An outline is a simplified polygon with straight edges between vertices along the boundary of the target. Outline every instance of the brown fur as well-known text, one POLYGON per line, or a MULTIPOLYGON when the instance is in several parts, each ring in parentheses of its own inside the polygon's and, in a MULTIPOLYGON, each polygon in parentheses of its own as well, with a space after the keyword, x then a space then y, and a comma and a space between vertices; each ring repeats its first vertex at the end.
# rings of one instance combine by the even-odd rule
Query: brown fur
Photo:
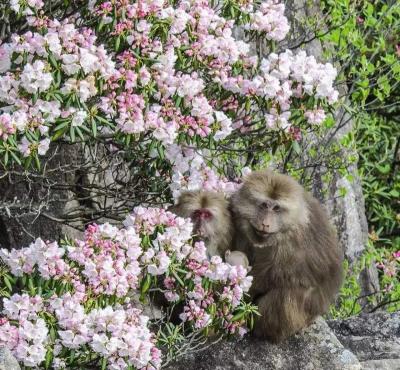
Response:
MULTIPOLYGON (((223 257, 226 250, 230 248, 232 240, 233 233, 228 201, 222 193, 206 191, 185 191, 179 196, 177 203, 169 208, 170 211, 182 217, 188 218, 192 218, 194 211, 201 209, 208 209, 213 215, 212 219, 204 222, 202 226, 205 234, 200 238, 204 240, 209 256, 218 255, 223 257)), ((198 233, 199 225, 194 224, 194 233, 198 233)))
POLYGON ((333 301, 342 281, 342 252, 338 245, 336 234, 319 202, 310 195, 293 179, 288 176, 274 173, 268 170, 251 173, 245 180, 242 187, 232 196, 231 203, 235 229, 234 248, 246 254, 252 267, 251 274, 254 278, 250 293, 254 302, 258 304, 261 317, 255 322, 254 335, 267 338, 274 342, 279 342, 312 323, 317 316, 326 313, 329 306, 333 301))

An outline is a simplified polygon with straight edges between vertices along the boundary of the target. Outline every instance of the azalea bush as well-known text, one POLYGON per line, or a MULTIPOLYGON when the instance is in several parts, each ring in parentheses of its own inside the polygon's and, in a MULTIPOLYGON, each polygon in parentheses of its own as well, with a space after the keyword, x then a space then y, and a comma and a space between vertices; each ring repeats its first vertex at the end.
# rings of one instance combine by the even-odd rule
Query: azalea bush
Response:
POLYGON ((8 347, 24 367, 63 368, 159 369, 162 361, 161 348, 166 350, 166 359, 175 356, 185 338, 185 331, 190 330, 191 335, 212 331, 214 335, 243 335, 248 331, 256 313, 256 307, 244 301, 244 293, 248 291, 252 278, 246 276, 247 270, 241 266, 229 266, 216 256, 209 261, 206 254, 206 248, 202 242, 191 242, 192 223, 160 209, 138 208, 124 222, 125 227, 120 229, 109 224, 98 225, 94 224, 88 227, 82 240, 64 240, 59 244, 38 239, 28 247, 17 250, 1 250, 0 255, 5 265, 1 275, 5 287, 3 303, 3 315, 0 321, 0 346, 8 347), (172 305, 181 303, 180 319, 181 323, 174 326, 166 317, 160 316, 151 320, 142 310, 144 302, 149 304, 151 293, 157 291, 172 305), (157 327, 153 332, 149 328, 156 323, 157 327))
MULTIPOLYGON (((29 30, 21 34, 12 34, 0 48, 2 59, 0 83, 1 124, 0 128, 0 154, 3 165, 8 166, 13 162, 29 168, 33 163, 39 169, 52 141, 87 142, 95 140, 109 144, 108 148, 117 152, 119 148, 134 148, 146 156, 161 161, 155 170, 167 170, 164 174, 174 196, 183 188, 233 189, 224 175, 227 160, 224 155, 229 148, 233 151, 245 148, 247 139, 253 135, 271 135, 269 145, 293 145, 298 152, 302 132, 320 126, 330 114, 327 108, 338 99, 338 92, 332 87, 337 72, 331 64, 322 64, 302 51, 294 53, 288 50, 278 54, 273 52, 261 58, 250 52, 250 40, 261 36, 270 45, 283 39, 290 29, 284 13, 284 5, 276 1, 266 1, 261 3, 226 1, 219 5, 204 1, 183 1, 179 2, 145 1, 84 2, 79 11, 60 21, 51 17, 43 1, 14 1, 11 6, 17 17, 26 18, 29 30), (248 35, 243 40, 233 36, 238 26, 248 35)), ((128 151, 124 158, 129 160, 136 151, 128 151)), ((240 169, 234 172, 240 176, 240 169)))

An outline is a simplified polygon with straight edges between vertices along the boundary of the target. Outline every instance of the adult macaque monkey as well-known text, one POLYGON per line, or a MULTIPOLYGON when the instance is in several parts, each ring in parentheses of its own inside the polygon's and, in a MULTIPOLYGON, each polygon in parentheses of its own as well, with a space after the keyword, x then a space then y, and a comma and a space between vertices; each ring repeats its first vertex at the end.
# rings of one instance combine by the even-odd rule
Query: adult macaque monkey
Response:
POLYGON ((180 217, 191 218, 194 226, 194 233, 206 244, 207 252, 210 257, 216 255, 223 257, 226 250, 230 248, 233 234, 231 218, 228 201, 222 193, 206 191, 185 191, 179 197, 176 204, 167 209, 180 217))
POLYGON ((326 313, 342 282, 342 252, 338 245, 336 234, 319 202, 310 195, 293 179, 288 176, 266 170, 252 173, 245 178, 242 187, 231 197, 231 207, 235 226, 234 249, 241 251, 248 257, 252 269, 250 274, 254 277, 250 295, 259 308, 261 315, 257 320, 254 327, 255 336, 266 338, 273 342, 279 342, 312 323, 317 316, 326 313))

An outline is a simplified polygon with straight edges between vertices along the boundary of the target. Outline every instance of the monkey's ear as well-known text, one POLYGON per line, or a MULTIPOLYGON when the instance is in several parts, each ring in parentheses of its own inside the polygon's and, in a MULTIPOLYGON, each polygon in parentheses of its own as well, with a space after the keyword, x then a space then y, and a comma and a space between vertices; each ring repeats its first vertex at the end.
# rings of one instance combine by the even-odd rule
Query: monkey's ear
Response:
POLYGON ((248 273, 252 270, 252 266, 248 266, 247 269, 247 273, 248 273))
POLYGON ((229 257, 231 255, 231 251, 229 249, 225 251, 225 258, 229 257))

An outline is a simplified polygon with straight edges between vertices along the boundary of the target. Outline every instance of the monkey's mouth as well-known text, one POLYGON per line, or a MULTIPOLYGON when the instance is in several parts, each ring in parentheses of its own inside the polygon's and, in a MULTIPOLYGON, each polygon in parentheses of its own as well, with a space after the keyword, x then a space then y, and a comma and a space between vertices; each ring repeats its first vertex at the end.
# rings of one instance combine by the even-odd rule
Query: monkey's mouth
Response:
POLYGON ((252 225, 253 230, 256 235, 260 237, 265 238, 273 234, 274 234, 274 232, 270 232, 265 230, 261 230, 258 228, 252 225))

